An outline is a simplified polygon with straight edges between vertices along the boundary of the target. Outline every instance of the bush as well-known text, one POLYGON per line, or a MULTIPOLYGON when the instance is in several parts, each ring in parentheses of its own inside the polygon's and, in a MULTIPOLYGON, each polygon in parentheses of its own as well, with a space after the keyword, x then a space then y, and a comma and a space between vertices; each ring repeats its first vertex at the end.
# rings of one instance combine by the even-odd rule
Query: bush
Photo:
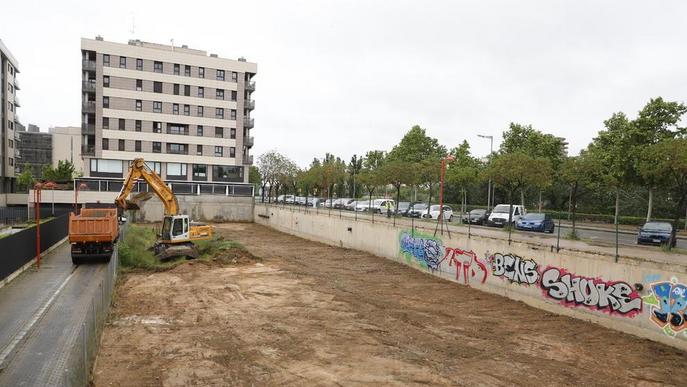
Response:
POLYGON ((118 244, 119 257, 122 267, 150 269, 160 266, 159 260, 155 257, 154 252, 150 249, 154 244, 157 238, 153 228, 130 224, 124 238, 118 244))

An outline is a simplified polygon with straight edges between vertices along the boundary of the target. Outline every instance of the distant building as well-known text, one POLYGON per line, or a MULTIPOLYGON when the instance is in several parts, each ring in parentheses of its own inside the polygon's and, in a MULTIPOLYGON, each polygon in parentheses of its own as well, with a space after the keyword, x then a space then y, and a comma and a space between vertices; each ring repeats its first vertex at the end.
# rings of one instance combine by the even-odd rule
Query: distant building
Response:
MULTIPOLYGON (((21 106, 19 100, 16 95, 16 91, 20 89, 16 76, 19 72, 17 61, 0 39, 0 153, 0 194, 3 193, 13 192, 15 187, 15 123, 19 121, 17 114, 17 108, 21 106)), ((0 205, 4 204, 0 199, 0 205)))
POLYGON ((83 173, 84 169, 83 159, 81 157, 81 127, 54 127, 49 129, 50 133, 52 136, 52 163, 53 167, 57 167, 59 160, 68 160, 73 164, 77 173, 83 173))
POLYGON ((52 152, 53 148, 52 141, 52 137, 51 133, 41 132, 22 131, 17 133, 16 172, 21 174, 27 167, 31 169, 33 176, 38 178, 42 177, 42 170, 45 165, 52 165, 52 152))
POLYGON ((122 177, 130 161, 140 156, 165 180, 221 182, 248 182, 249 168, 254 159, 248 152, 253 145, 253 138, 250 134, 254 122, 250 115, 255 106, 250 94, 256 89, 252 79, 257 71, 257 65, 241 58, 237 60, 227 59, 195 49, 132 40, 127 44, 108 42, 98 38, 81 40, 82 78, 82 153, 84 160, 84 175, 88 177, 122 177))
POLYGON ((28 127, 28 132, 36 133, 40 132, 40 127, 34 124, 29 124, 28 127))

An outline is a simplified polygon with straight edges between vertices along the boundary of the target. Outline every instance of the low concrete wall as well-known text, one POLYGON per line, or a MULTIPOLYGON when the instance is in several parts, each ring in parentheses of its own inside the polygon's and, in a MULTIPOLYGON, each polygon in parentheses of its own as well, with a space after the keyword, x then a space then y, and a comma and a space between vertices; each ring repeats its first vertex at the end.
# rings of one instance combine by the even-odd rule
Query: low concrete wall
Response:
POLYGON ((687 350, 687 324, 685 315, 687 306, 687 266, 671 264, 644 263, 636 259, 614 263, 614 257, 587 251, 554 250, 537 244, 516 242, 509 244, 506 240, 452 233, 452 237, 428 234, 379 223, 375 224, 323 214, 296 212, 286 209, 258 204, 255 209, 255 222, 304 238, 332 245, 360 250, 391 259, 448 280, 523 302, 544 310, 581 319, 687 350))
MULTIPOLYGON (((224 222, 228 221, 253 222, 253 197, 213 196, 209 195, 193 196, 185 196, 179 195, 177 198, 180 209, 180 213, 190 215, 192 220, 224 222)), ((164 213, 164 208, 160 200, 155 197, 145 202, 136 214, 136 221, 158 222, 162 220, 164 213)))

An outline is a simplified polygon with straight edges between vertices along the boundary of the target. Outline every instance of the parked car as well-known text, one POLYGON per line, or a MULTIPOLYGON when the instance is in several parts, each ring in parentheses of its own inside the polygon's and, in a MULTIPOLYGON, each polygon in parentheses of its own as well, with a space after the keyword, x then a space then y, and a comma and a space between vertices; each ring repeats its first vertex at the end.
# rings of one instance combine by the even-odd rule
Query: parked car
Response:
POLYGON ((387 202, 391 204, 391 211, 393 212, 395 209, 394 200, 390 199, 372 199, 371 206, 369 201, 362 200, 357 202, 355 211, 372 211, 376 213, 386 213, 386 204, 387 202))
POLYGON ((410 202, 399 202, 397 208, 397 214, 403 216, 407 216, 407 213, 410 208, 410 202))
POLYGON ((333 203, 333 208, 340 209, 344 209, 346 206, 348 204, 353 201, 354 201, 354 199, 346 198, 338 198, 340 199, 336 199, 333 203))
POLYGON ((357 212, 363 212, 368 210, 369 206, 369 201, 367 200, 358 200, 360 201, 356 201, 356 204, 354 210, 357 212))
POLYGON ((549 214, 539 213, 529 213, 525 215, 520 217, 516 222, 516 230, 538 231, 542 232, 553 233, 555 228, 554 222, 552 218, 549 214))
POLYGON ((468 223, 473 224, 484 225, 489 217, 490 213, 487 209, 473 209, 462 217, 462 222, 467 224, 468 223))
POLYGON ((352 200, 345 205, 344 204, 344 209, 347 210, 351 211, 355 211, 356 205, 357 205, 359 201, 353 200, 352 200))
POLYGON ((650 221, 641 226, 638 233, 637 240, 638 244, 669 245, 672 247, 676 247, 676 231, 670 222, 664 222, 650 221))
POLYGON ((322 203, 322 199, 315 197, 307 197, 307 206, 310 207, 320 207, 322 203))
POLYGON ((335 199, 325 199, 323 203, 323 207, 327 208, 331 208, 333 205, 334 200, 337 200, 335 199))
POLYGON ((304 197, 298 196, 294 198, 294 204, 299 205, 305 205, 306 203, 306 198, 304 197))
MULTIPOLYGON (((500 204, 495 206, 488 218, 487 224, 490 226, 503 227, 508 223, 509 214, 509 210, 510 206, 507 204, 500 204)), ((523 205, 513 205, 512 210, 511 222, 515 224, 519 218, 527 213, 523 205)))
POLYGON ((292 204, 294 203, 294 196, 292 195, 279 195, 277 198, 277 203, 292 204))
POLYGON ((414 218, 427 217, 428 207, 426 203, 412 203, 407 213, 407 216, 410 217, 414 218))
MULTIPOLYGON (((432 205, 429 210, 428 213, 428 218, 437 219, 439 218, 439 214, 441 209, 439 205, 432 205)), ((443 214, 444 212, 443 218, 448 221, 451 222, 453 218, 453 211, 451 207, 444 204, 443 209, 443 214)))

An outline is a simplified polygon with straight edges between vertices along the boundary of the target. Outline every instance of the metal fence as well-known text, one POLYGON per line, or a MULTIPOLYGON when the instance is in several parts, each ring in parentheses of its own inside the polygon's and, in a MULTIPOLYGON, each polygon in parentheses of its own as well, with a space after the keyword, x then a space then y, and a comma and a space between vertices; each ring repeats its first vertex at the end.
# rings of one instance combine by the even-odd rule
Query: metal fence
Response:
MULTIPOLYGON (((0 224, 10 225, 21 224, 31 220, 34 220, 35 216, 34 208, 25 206, 17 206, 15 207, 4 207, 0 208, 0 224)), ((70 206, 68 207, 58 206, 53 207, 48 203, 41 203, 40 215, 43 220, 49 217, 57 217, 69 213, 74 209, 70 206)))
MULTIPOLYGON (((100 340, 112 301, 113 292, 118 276, 119 265, 118 248, 115 248, 107 267, 107 272, 105 277, 100 283, 90 302, 90 307, 83 317, 83 321, 78 327, 78 334, 67 351, 63 382, 64 386, 90 386, 91 372, 99 348, 100 340)), ((120 229, 120 239, 124 236, 126 225, 120 229)))
MULTIPOLYGON (((252 197, 254 193, 254 187, 252 184, 242 183, 200 182, 174 181, 164 181, 176 195, 208 195, 235 196, 243 196, 252 197)), ((76 178, 74 184, 78 187, 84 184, 86 188, 80 188, 82 190, 98 192, 119 192, 123 184, 123 179, 99 178, 76 178)), ((144 181, 138 181, 133 188, 133 192, 137 193, 150 191, 148 184, 144 181)))

